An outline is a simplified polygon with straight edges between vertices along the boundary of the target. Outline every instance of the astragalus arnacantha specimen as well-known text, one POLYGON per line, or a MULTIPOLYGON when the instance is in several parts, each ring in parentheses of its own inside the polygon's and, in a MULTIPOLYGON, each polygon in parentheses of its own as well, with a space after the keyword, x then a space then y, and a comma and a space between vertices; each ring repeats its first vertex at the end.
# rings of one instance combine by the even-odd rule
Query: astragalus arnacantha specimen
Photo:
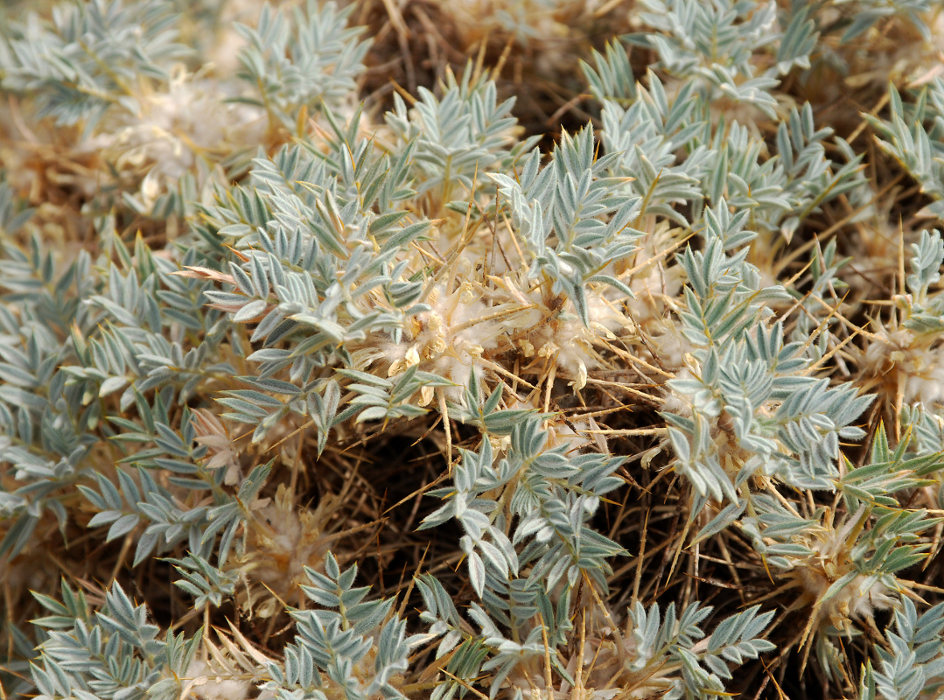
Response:
POLYGON ((262 3, 257 0, 45 0, 0 8, 0 509, 0 697, 372 700, 477 697, 540 700, 748 697, 934 698, 944 686, 940 549, 944 455, 944 297, 941 290, 944 134, 940 7, 928 0, 857 0, 841 3, 713 0, 431 2, 427 0, 262 3))

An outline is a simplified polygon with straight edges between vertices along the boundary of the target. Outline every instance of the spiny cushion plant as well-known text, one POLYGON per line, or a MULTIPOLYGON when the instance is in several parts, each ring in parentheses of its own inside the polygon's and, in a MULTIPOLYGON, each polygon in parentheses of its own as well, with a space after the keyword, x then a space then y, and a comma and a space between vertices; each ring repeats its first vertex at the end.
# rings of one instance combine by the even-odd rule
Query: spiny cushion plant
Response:
POLYGON ((10 2, 0 9, 0 531, 0 697, 372 700, 376 698, 618 699, 745 697, 938 698, 944 687, 944 567, 939 555, 944 507, 944 239, 943 9, 931 0, 770 1, 414 0, 260 3, 255 0, 10 2))

